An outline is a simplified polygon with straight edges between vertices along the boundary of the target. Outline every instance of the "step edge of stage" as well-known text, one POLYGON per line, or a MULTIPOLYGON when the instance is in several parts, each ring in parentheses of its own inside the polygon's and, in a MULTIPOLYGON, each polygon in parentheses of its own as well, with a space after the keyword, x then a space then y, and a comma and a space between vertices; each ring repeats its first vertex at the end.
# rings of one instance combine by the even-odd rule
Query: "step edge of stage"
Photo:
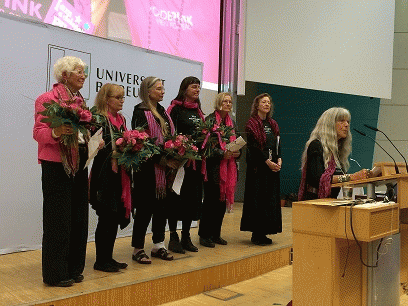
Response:
POLYGON ((50 303, 54 306, 67 305, 71 305, 68 300, 72 300, 72 305, 81 305, 73 300, 86 298, 87 296, 105 294, 105 293, 123 290, 136 291, 131 289, 131 287, 143 286, 149 283, 153 287, 155 282, 162 281, 167 278, 176 278, 185 276, 192 273, 199 273, 199 271, 208 271, 205 273, 211 273, 211 270, 215 270, 225 266, 228 270, 228 266, 236 264, 237 265, 244 261, 256 260, 263 256, 273 255, 274 253, 278 253, 282 254, 287 253, 286 259, 281 261, 283 262, 275 266, 271 269, 263 270, 262 273, 256 273, 249 274, 245 277, 242 277, 233 281, 228 280, 223 283, 218 285, 205 287, 204 285, 202 286, 203 290, 200 290, 189 293, 175 299, 171 299, 161 302, 158 304, 154 303, 148 305, 157 305, 174 301, 205 292, 240 282, 277 269, 286 266, 290 264, 290 252, 293 244, 285 244, 279 248, 272 251, 263 251, 253 254, 244 256, 238 259, 233 259, 212 265, 203 266, 198 268, 194 268, 174 273, 161 275, 157 277, 147 278, 130 282, 114 285, 108 288, 102 288, 98 290, 89 290, 67 295, 63 297, 59 297, 54 299, 40 300, 27 303, 16 304, 15 306, 26 306, 30 305, 45 306, 51 306, 50 303))

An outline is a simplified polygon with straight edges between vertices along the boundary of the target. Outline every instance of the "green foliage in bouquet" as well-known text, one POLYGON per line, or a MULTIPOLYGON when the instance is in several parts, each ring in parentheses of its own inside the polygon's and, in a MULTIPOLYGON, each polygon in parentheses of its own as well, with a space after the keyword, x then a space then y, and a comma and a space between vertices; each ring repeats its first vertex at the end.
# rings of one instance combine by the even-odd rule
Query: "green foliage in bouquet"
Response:
POLYGON ((234 129, 231 127, 221 124, 222 125, 217 124, 215 118, 204 121, 200 120, 196 127, 196 130, 193 136, 199 148, 202 152, 204 157, 212 157, 214 149, 217 146, 222 149, 225 149, 226 144, 230 143, 230 138, 234 133, 234 129))
POLYGON ((139 128, 134 130, 126 131, 122 134, 118 133, 114 135, 114 140, 116 144, 117 150, 113 153, 112 157, 118 159, 118 165, 124 165, 125 168, 129 170, 132 168, 135 172, 140 170, 140 165, 152 157, 153 155, 161 153, 159 147, 155 143, 155 138, 150 138, 148 134, 141 128, 139 128))

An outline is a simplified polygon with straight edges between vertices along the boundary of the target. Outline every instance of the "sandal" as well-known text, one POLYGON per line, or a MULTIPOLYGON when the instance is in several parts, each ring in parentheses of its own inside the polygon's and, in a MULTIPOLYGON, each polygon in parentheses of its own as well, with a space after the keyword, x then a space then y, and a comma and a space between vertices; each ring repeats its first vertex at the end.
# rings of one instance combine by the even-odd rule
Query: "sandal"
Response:
POLYGON ((161 248, 155 252, 152 251, 151 254, 152 257, 161 258, 159 259, 170 261, 174 259, 174 257, 169 253, 168 252, 165 248, 161 248))
POLYGON ((151 260, 150 259, 143 249, 141 250, 139 250, 136 254, 132 255, 132 259, 140 264, 151 264, 151 260))

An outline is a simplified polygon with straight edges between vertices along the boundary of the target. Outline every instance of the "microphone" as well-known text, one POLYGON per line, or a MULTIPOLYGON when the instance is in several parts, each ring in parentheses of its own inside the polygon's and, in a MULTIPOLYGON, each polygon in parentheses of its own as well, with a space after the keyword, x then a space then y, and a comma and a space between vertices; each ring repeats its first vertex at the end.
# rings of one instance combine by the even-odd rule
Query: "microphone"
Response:
POLYGON ((395 160, 379 143, 373 138, 370 136, 354 128, 352 129, 361 135, 369 138, 377 144, 389 157, 393 160, 395 169, 396 170, 396 174, 399 174, 399 170, 395 160))
POLYGON ((366 124, 363 125, 368 128, 377 132, 378 132, 382 133, 393 146, 401 156, 403 159, 406 165, 406 168, 408 174, 408 164, 404 156, 403 155, 393 143, 384 132, 383 132, 377 128, 370 126, 366 124))

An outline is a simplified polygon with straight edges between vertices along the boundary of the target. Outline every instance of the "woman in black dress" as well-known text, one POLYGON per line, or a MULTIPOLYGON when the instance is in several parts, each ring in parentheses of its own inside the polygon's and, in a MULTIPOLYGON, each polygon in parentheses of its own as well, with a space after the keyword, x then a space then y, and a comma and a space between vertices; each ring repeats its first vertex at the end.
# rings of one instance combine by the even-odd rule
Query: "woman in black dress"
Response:
MULTIPOLYGON (((185 165, 185 176, 181 188, 179 200, 172 202, 172 215, 169 219, 170 235, 169 250, 179 253, 185 253, 185 249, 192 252, 197 252, 198 248, 192 243, 190 236, 190 228, 193 220, 198 220, 201 213, 203 186, 203 182, 202 163, 198 161, 194 161, 185 165), (176 230, 178 220, 182 220, 182 233, 181 244, 176 230)), ((182 80, 177 97, 172 101, 168 111, 174 123, 177 133, 181 133, 184 135, 192 135, 196 129, 196 125, 199 120, 205 120, 201 107, 199 98, 200 88, 200 80, 192 75, 182 80)))
POLYGON ((334 107, 325 111, 319 119, 306 144, 302 157, 302 178, 298 195, 300 201, 321 198, 337 198, 340 188, 331 188, 332 183, 344 182, 366 178, 369 176, 369 170, 363 169, 353 174, 346 174, 349 167, 348 158, 351 152, 351 135, 349 127, 351 115, 347 109, 339 107, 334 107))
POLYGON ((246 125, 247 141, 247 153, 246 157, 247 165, 245 189, 243 210, 240 231, 248 231, 252 232, 251 242, 257 245, 264 245, 271 244, 272 240, 265 235, 274 234, 282 232, 282 221, 280 201, 280 172, 282 164, 279 130, 278 124, 271 117, 273 110, 273 105, 269 94, 265 93, 255 97, 251 110, 251 116, 246 125))
MULTIPOLYGON (((234 196, 237 179, 237 175, 236 158, 240 156, 240 151, 232 152, 223 148, 218 144, 213 150, 213 156, 206 159, 207 173, 208 180, 204 183, 204 198, 202 210, 202 215, 199 228, 200 244, 207 247, 215 247, 215 243, 222 245, 227 245, 227 241, 221 238, 221 229, 224 216, 227 209, 231 210, 234 203, 234 196)), ((236 140, 236 124, 232 120, 229 115, 232 109, 232 96, 228 93, 221 93, 217 95, 214 106, 215 111, 206 118, 206 120, 214 120, 219 125, 226 125, 234 128, 234 132, 229 141, 236 140)))
POLYGON ((98 217, 98 222, 95 233, 96 261, 94 265, 94 269, 107 272, 116 272, 127 267, 127 263, 120 263, 113 259, 113 250, 119 225, 123 229, 129 224, 131 207, 131 182, 129 173, 122 167, 118 166, 117 159, 112 158, 112 153, 116 150, 116 145, 111 136, 115 133, 127 131, 125 119, 119 112, 122 110, 124 101, 124 90, 120 85, 106 83, 102 86, 96 97, 95 104, 97 111, 102 117, 103 138, 105 145, 98 153, 94 160, 91 173, 90 190, 90 202, 98 217))
MULTIPOLYGON (((166 177, 166 173, 170 169, 177 169, 180 163, 173 159, 168 159, 163 155, 154 155, 152 158, 141 165, 139 171, 134 172, 134 190, 132 198, 136 213, 134 219, 134 223, 132 239, 132 245, 134 248, 132 259, 141 264, 150 264, 151 260, 144 251, 145 237, 148 226, 152 217, 152 230, 153 234, 152 238, 154 245, 151 251, 151 256, 167 260, 173 260, 173 256, 169 254, 164 244, 168 206, 170 205, 168 196, 170 192, 167 187, 166 177)), ((132 129, 139 127, 144 128, 151 138, 157 138, 156 145, 162 145, 165 136, 174 134, 175 129, 172 120, 164 108, 158 103, 163 100, 164 92, 164 87, 161 79, 154 77, 147 77, 142 82, 140 86, 140 97, 142 102, 135 106, 132 119, 132 129)))

